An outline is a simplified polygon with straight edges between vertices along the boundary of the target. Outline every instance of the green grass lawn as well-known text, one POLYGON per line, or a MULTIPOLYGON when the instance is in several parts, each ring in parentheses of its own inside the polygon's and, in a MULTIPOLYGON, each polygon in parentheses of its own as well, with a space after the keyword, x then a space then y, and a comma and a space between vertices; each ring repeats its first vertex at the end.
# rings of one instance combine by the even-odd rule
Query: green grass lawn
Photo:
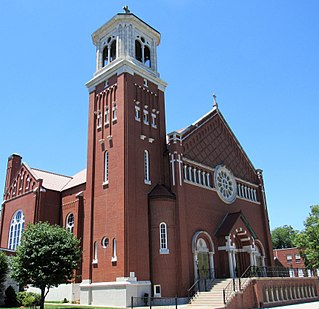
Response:
MULTIPOLYGON (((45 309, 71 309, 69 308, 76 309, 81 309, 85 308, 86 309, 88 308, 93 309, 94 307, 92 306, 88 306, 76 304, 59 304, 52 303, 48 304, 45 304, 45 309)), ((96 307, 98 309, 117 309, 119 308, 105 307, 96 307)))

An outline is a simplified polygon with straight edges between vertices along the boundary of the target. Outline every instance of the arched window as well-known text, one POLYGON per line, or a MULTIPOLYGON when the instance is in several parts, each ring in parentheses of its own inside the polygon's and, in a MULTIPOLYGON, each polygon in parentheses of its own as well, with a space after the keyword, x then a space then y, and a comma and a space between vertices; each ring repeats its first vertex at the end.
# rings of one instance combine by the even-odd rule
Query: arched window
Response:
POLYGON ((104 47, 102 55, 102 67, 106 66, 107 65, 116 59, 116 40, 114 36, 112 37, 113 38, 109 37, 107 41, 107 45, 104 47))
POLYGON ((110 55, 110 62, 114 61, 116 58, 116 42, 114 39, 112 43, 111 42, 110 55))
POLYGON ((19 209, 13 216, 12 220, 11 221, 9 236, 9 242, 8 248, 12 250, 16 249, 19 244, 20 246, 22 232, 24 231, 24 226, 25 220, 23 212, 19 209))
POLYGON ((165 222, 161 222, 159 226, 160 234, 160 253, 163 254, 168 254, 169 252, 168 247, 167 230, 167 226, 165 222))
POLYGON ((135 43, 135 57, 138 61, 143 62, 142 53, 142 46, 139 40, 136 40, 135 43))
POLYGON ((103 50, 103 54, 102 65, 103 67, 107 65, 109 63, 108 50, 109 50, 107 45, 103 50))
POLYGON ((66 230, 67 230, 72 233, 73 233, 74 229, 74 217, 73 213, 69 213, 66 218, 66 230))
POLYGON ((144 49, 144 61, 145 65, 148 65, 146 66, 151 67, 151 64, 150 51, 149 47, 145 46, 144 49))
POLYGON ((108 184, 109 180, 109 174, 108 170, 109 166, 108 166, 109 164, 108 151, 105 151, 104 156, 104 182, 102 183, 107 184, 108 184))
POLYGON ((144 150, 144 181, 146 184, 150 184, 151 183, 150 178, 150 174, 149 170, 150 166, 149 157, 149 152, 146 150, 144 150))
POLYGON ((93 253, 93 259, 92 263, 95 264, 99 263, 98 262, 98 245, 97 241, 94 242, 93 253))
POLYGON ((150 48, 146 45, 148 44, 142 36, 140 39, 136 39, 135 42, 135 58, 139 61, 143 63, 149 67, 151 67, 151 55, 150 48))
POLYGON ((117 242, 115 238, 113 240, 113 245, 112 243, 113 247, 112 260, 112 262, 116 262, 117 260, 117 242))

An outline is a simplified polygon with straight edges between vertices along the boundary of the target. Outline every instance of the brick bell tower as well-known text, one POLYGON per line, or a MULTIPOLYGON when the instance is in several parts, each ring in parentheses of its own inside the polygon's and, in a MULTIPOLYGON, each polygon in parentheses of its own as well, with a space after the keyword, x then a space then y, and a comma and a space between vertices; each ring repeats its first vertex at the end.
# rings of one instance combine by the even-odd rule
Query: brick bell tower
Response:
POLYGON ((148 209, 148 194, 158 184, 166 183, 164 153, 166 149, 166 130, 165 126, 164 93, 167 84, 159 78, 157 70, 157 47, 160 43, 160 33, 130 12, 127 7, 124 7, 125 13, 119 13, 93 33, 92 37, 96 50, 96 70, 92 78, 86 85, 89 91, 88 153, 86 199, 84 217, 83 258, 83 266, 81 290, 81 304, 99 304, 99 291, 115 289, 112 284, 120 284, 123 289, 127 291, 126 285, 135 283, 145 287, 146 291, 150 292, 150 263, 148 209))

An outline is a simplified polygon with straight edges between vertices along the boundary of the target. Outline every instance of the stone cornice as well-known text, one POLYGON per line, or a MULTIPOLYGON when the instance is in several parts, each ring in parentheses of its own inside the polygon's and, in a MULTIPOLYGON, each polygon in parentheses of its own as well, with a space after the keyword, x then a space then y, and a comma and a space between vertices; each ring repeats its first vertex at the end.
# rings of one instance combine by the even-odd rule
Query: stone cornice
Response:
POLYGON ((150 70, 147 70, 143 65, 136 64, 137 60, 130 57, 125 58, 120 58, 115 61, 106 67, 96 72, 93 78, 86 83, 86 86, 89 90, 89 92, 93 91, 96 86, 116 74, 119 75, 126 72, 132 75, 135 73, 157 85, 158 85, 159 89, 164 92, 166 87, 167 87, 167 83, 159 78, 157 74, 150 70))

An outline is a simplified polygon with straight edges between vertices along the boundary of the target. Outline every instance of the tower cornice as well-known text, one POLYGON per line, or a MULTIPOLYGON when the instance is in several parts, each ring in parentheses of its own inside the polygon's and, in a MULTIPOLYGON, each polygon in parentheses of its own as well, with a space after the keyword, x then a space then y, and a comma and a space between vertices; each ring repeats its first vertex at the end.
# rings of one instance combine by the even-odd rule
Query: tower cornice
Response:
POLYGON ((118 59, 110 64, 109 66, 102 69, 96 72, 93 78, 86 83, 86 88, 87 86, 89 92, 93 91, 97 85, 107 80, 112 76, 116 74, 119 75, 123 73, 128 73, 132 75, 137 74, 142 77, 148 80, 157 85, 160 90, 164 92, 166 87, 167 87, 167 83, 159 78, 158 74, 149 69, 144 68, 137 64, 137 62, 134 58, 128 57, 124 58, 118 59))
POLYGON ((110 20, 103 25, 92 34, 92 38, 94 45, 98 45, 100 39, 104 37, 112 29, 118 24, 123 23, 130 23, 135 27, 144 30, 146 33, 150 33, 152 37, 156 38, 156 45, 160 45, 160 33, 142 20, 133 14, 132 13, 126 14, 120 13, 116 15, 110 20))

